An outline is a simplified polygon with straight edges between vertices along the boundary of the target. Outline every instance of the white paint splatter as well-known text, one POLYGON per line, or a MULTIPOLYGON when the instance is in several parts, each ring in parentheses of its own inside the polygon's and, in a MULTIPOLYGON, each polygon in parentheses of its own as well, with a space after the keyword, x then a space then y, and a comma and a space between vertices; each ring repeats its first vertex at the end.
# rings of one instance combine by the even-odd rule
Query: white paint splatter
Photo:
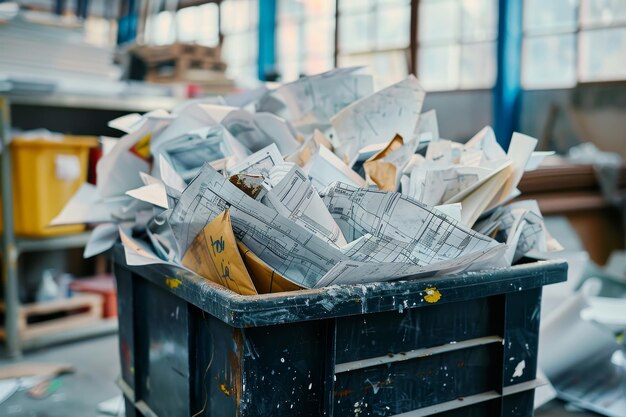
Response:
POLYGON ((523 360, 518 363, 512 376, 514 377, 512 378, 520 377, 522 376, 526 365, 525 362, 525 360, 523 360))

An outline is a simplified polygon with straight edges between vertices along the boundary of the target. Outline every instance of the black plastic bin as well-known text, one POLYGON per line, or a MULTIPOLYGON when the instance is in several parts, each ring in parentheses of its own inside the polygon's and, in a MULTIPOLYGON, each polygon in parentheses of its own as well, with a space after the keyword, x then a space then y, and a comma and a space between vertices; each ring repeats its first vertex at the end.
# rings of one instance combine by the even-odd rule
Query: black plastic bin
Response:
POLYGON ((121 374, 120 385, 126 397, 126 416, 182 416, 240 417, 265 416, 466 416, 533 416, 534 388, 542 383, 536 379, 539 324, 542 286, 566 280, 567 264, 563 262, 535 262, 500 271, 404 281, 327 288, 261 296, 240 296, 192 274, 162 265, 126 267, 122 248, 115 248, 119 311, 121 374))

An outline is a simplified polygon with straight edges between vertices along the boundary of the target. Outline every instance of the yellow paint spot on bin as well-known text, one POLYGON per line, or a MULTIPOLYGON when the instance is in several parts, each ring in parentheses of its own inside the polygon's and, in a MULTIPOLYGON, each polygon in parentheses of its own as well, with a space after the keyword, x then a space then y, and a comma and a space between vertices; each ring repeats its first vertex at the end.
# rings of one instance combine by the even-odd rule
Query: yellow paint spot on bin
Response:
POLYGON ((441 293, 434 287, 430 287, 432 288, 427 288, 423 291, 427 294, 424 296, 424 300, 429 303, 437 303, 441 298, 441 293))
POLYGON ((228 390, 225 384, 220 384, 220 389, 225 395, 230 396, 230 390, 228 390))
POLYGON ((175 289, 182 285, 182 281, 179 279, 167 277, 165 282, 168 287, 172 289, 175 289))

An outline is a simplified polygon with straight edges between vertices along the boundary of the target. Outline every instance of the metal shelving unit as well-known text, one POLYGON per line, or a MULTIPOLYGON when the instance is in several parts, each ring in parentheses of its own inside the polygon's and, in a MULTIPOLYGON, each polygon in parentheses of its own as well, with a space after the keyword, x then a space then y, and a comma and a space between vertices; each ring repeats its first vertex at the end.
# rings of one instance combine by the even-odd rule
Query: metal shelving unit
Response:
POLYGON ((107 319, 95 324, 32 340, 26 343, 21 343, 18 326, 18 317, 20 305, 18 286, 19 282, 18 260, 20 255, 29 252, 65 249, 80 248, 85 246, 89 238, 89 232, 45 238, 16 238, 14 233, 13 220, 13 205, 5 202, 12 202, 13 196, 11 173, 11 159, 9 143, 10 133, 10 119, 8 99, 0 96, 0 143, 2 143, 2 151, 0 156, 2 193, 2 219, 3 223, 2 244, 2 260, 4 292, 5 338, 6 354, 11 357, 20 356, 23 348, 36 348, 86 337, 112 333, 117 330, 117 319, 107 319))
POLYGON ((2 207, 3 230, 2 237, 2 262, 5 305, 5 320, 6 346, 7 354, 12 357, 18 356, 22 353, 19 341, 18 317, 19 301, 17 264, 18 264, 19 253, 16 246, 13 225, 13 211, 12 198, 13 194, 11 176, 11 158, 9 149, 10 133, 10 117, 8 100, 0 96, 0 141, 2 148, 0 157, 1 167, 1 178, 2 188, 1 193, 3 202, 2 207))
POLYGON ((83 248, 89 240, 90 234, 88 231, 83 233, 75 234, 63 236, 59 236, 47 238, 16 238, 15 242, 18 254, 29 252, 63 249, 83 248))

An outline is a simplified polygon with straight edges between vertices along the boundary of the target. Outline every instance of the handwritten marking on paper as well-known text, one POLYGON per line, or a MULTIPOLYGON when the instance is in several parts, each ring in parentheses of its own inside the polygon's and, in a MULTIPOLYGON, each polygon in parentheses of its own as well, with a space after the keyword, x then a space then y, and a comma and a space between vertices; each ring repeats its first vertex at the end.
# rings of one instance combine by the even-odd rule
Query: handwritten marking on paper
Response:
POLYGON ((231 278, 230 273, 230 269, 228 265, 224 265, 224 260, 221 260, 220 263, 221 274, 221 278, 225 280, 225 281, 229 281, 231 278))
POLYGON ((211 246, 215 255, 216 254, 223 252, 225 247, 223 236, 222 236, 217 240, 213 240, 213 236, 210 237, 211 241, 211 246))
POLYGON ((210 222, 195 238, 183 258, 183 265, 207 279, 243 295, 253 295, 258 294, 254 286, 239 252, 236 239, 233 233, 228 208, 210 222))
POLYGON ((171 289, 175 289, 182 285, 182 280, 174 278, 168 277, 167 277, 165 281, 166 285, 171 289))
POLYGON ((424 296, 424 300, 429 303, 437 303, 441 298, 441 293, 434 287, 430 287, 432 288, 427 288, 423 291, 427 294, 424 296))

